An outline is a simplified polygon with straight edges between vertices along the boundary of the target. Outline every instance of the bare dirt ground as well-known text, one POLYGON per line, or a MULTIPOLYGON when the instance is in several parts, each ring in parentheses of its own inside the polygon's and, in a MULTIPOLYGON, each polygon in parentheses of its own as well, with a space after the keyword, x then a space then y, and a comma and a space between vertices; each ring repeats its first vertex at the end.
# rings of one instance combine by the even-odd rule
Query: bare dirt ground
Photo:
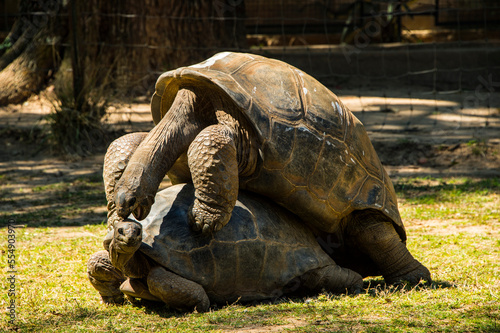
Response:
MULTIPOLYGON (((401 177, 425 176, 444 177, 452 176, 479 177, 500 177, 500 93, 492 92, 487 99, 477 97, 473 94, 445 95, 411 94, 398 90, 390 91, 343 91, 337 92, 343 101, 364 124, 383 163, 394 181, 401 177)), ((22 207, 23 196, 19 193, 28 192, 34 187, 61 182, 71 182, 85 175, 101 176, 104 152, 109 141, 98 137, 95 143, 95 153, 85 158, 63 157, 43 142, 47 131, 45 118, 51 111, 51 103, 41 94, 20 105, 11 105, 0 108, 0 183, 2 187, 0 199, 10 196, 16 196, 22 207), (1 181, 8 176, 9 181, 1 181)), ((150 130, 153 126, 148 102, 145 98, 133 103, 115 103, 109 110, 107 121, 113 133, 119 133, 150 130)), ((5 215, 14 209, 6 200, 0 200, 0 211, 5 215)), ((104 215, 104 207, 95 211, 98 216, 104 215)))

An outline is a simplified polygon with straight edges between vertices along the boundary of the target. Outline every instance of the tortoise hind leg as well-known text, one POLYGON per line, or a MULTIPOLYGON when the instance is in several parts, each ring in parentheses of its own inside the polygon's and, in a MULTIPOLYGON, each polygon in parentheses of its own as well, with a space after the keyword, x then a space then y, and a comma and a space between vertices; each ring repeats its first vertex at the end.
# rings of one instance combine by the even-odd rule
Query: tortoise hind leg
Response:
POLYGON ((302 285, 311 290, 316 291, 321 291, 321 289, 325 289, 328 291, 335 293, 345 293, 345 292, 357 294, 361 292, 363 285, 363 280, 361 275, 349 269, 341 267, 333 263, 331 265, 311 270, 302 275, 301 279, 304 283, 302 285))
POLYGON ((160 299, 170 307, 183 310, 188 309, 194 309, 200 312, 205 312, 209 309, 210 301, 205 291, 201 285, 171 272, 160 266, 152 267, 147 279, 147 284, 152 295, 160 299))
POLYGON ((369 210, 352 213, 352 221, 349 225, 348 233, 352 238, 353 243, 363 252, 367 254, 377 265, 388 284, 393 284, 406 281, 412 284, 418 284, 422 279, 431 283, 431 276, 429 270, 413 257, 394 228, 393 224, 381 215, 369 210))

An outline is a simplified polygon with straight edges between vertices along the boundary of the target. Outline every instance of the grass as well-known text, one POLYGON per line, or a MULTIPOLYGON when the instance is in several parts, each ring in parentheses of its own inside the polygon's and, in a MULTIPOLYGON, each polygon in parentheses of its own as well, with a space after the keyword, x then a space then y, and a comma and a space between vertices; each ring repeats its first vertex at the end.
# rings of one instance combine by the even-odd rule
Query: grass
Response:
POLYGON ((102 181, 102 176, 96 173, 85 176, 77 177, 70 180, 61 180, 48 183, 38 184, 36 174, 28 176, 23 181, 27 183, 34 182, 33 186, 18 187, 15 183, 19 179, 11 179, 7 176, 0 178, 1 189, 0 194, 0 202, 3 208, 0 212, 0 226, 7 226, 7 219, 14 219, 16 223, 28 226, 60 226, 79 225, 91 223, 100 223, 107 217, 103 209, 106 205, 106 201, 102 181))
POLYGON ((445 219, 449 222, 479 225, 483 224, 487 225, 492 222, 500 220, 500 182, 498 178, 492 178, 473 181, 467 178, 437 179, 431 177, 406 179, 399 182, 395 186, 400 202, 406 208, 401 211, 404 222, 414 218, 426 221, 440 219, 445 219))
MULTIPOLYGON (((272 331, 305 332, 500 332, 500 233, 499 229, 500 179, 475 180, 462 178, 413 178, 398 180, 395 185, 400 201, 400 210, 409 234, 408 245, 411 252, 432 271, 434 281, 430 287, 419 286, 399 288, 387 287, 379 277, 365 279, 365 292, 357 296, 322 294, 308 298, 283 298, 271 303, 249 304, 231 304, 203 314, 173 312, 163 307, 140 303, 136 305, 108 306, 101 304, 98 294, 90 285, 86 276, 86 261, 91 254, 101 249, 105 226, 100 216, 95 216, 88 224, 77 226, 45 226, 29 221, 29 215, 15 214, 16 223, 22 222, 26 227, 16 229, 16 304, 17 318, 14 326, 8 324, 5 313, 0 323, 0 331, 35 332, 192 332, 208 331, 218 332, 246 330, 250 332, 272 331)), ((89 177, 66 183, 57 183, 33 188, 37 195, 52 197, 55 205, 60 205, 54 214, 68 220, 80 218, 75 212, 76 205, 94 209, 103 204, 103 196, 98 195, 97 178, 89 177), (65 194, 69 188, 74 190, 71 195, 65 194)), ((1 270, 7 272, 7 228, 0 228, 1 270)), ((2 309, 6 309, 9 303, 7 280, 0 281, 2 309)))

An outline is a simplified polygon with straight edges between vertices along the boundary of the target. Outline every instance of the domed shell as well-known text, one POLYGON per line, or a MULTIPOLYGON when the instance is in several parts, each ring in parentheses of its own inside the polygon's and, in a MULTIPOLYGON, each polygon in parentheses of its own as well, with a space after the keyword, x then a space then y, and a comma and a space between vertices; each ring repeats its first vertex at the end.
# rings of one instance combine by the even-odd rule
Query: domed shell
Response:
POLYGON ((143 226, 143 243, 140 250, 161 265, 178 274, 203 286, 211 300, 218 302, 234 301, 239 298, 244 301, 280 296, 282 288, 293 279, 312 269, 334 263, 321 248, 311 232, 302 224, 298 218, 284 209, 254 195, 241 192, 231 218, 227 225, 214 235, 204 235, 190 230, 188 223, 187 211, 194 199, 194 187, 190 184, 178 184, 170 187, 158 193, 150 213, 146 219, 140 222, 143 226))
POLYGON ((260 141, 263 163, 259 174, 252 178, 240 182, 240 187, 270 197, 311 224, 327 232, 335 232, 341 220, 355 210, 370 209, 377 210, 392 220, 402 240, 406 240, 405 230, 399 214, 394 188, 376 153, 362 124, 343 104, 336 95, 312 77, 298 69, 283 62, 252 54, 226 52, 217 54, 203 62, 164 73, 159 77, 151 104, 152 116, 157 124, 169 109, 180 86, 189 85, 203 86, 229 96, 253 125, 260 141))

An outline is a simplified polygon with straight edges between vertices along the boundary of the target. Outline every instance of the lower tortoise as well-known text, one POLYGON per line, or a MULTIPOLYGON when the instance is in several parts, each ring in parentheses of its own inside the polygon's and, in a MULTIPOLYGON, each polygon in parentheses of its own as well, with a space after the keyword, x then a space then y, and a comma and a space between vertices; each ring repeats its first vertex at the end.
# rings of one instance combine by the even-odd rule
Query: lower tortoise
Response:
POLYGON ((351 270, 338 266, 319 245, 312 232, 294 215, 273 203, 252 194, 241 192, 230 220, 222 230, 213 234, 202 234, 194 232, 188 225, 188 211, 194 200, 194 189, 192 184, 179 184, 168 188, 158 193, 150 213, 146 219, 140 222, 130 219, 115 221, 112 236, 107 244, 109 251, 99 251, 89 259, 88 266, 89 278, 105 302, 120 302, 124 294, 135 297, 163 302, 175 309, 207 311, 211 303, 225 304, 229 302, 261 300, 275 298, 287 293, 300 290, 319 291, 323 289, 335 293, 360 291, 363 285, 362 276, 351 270))

